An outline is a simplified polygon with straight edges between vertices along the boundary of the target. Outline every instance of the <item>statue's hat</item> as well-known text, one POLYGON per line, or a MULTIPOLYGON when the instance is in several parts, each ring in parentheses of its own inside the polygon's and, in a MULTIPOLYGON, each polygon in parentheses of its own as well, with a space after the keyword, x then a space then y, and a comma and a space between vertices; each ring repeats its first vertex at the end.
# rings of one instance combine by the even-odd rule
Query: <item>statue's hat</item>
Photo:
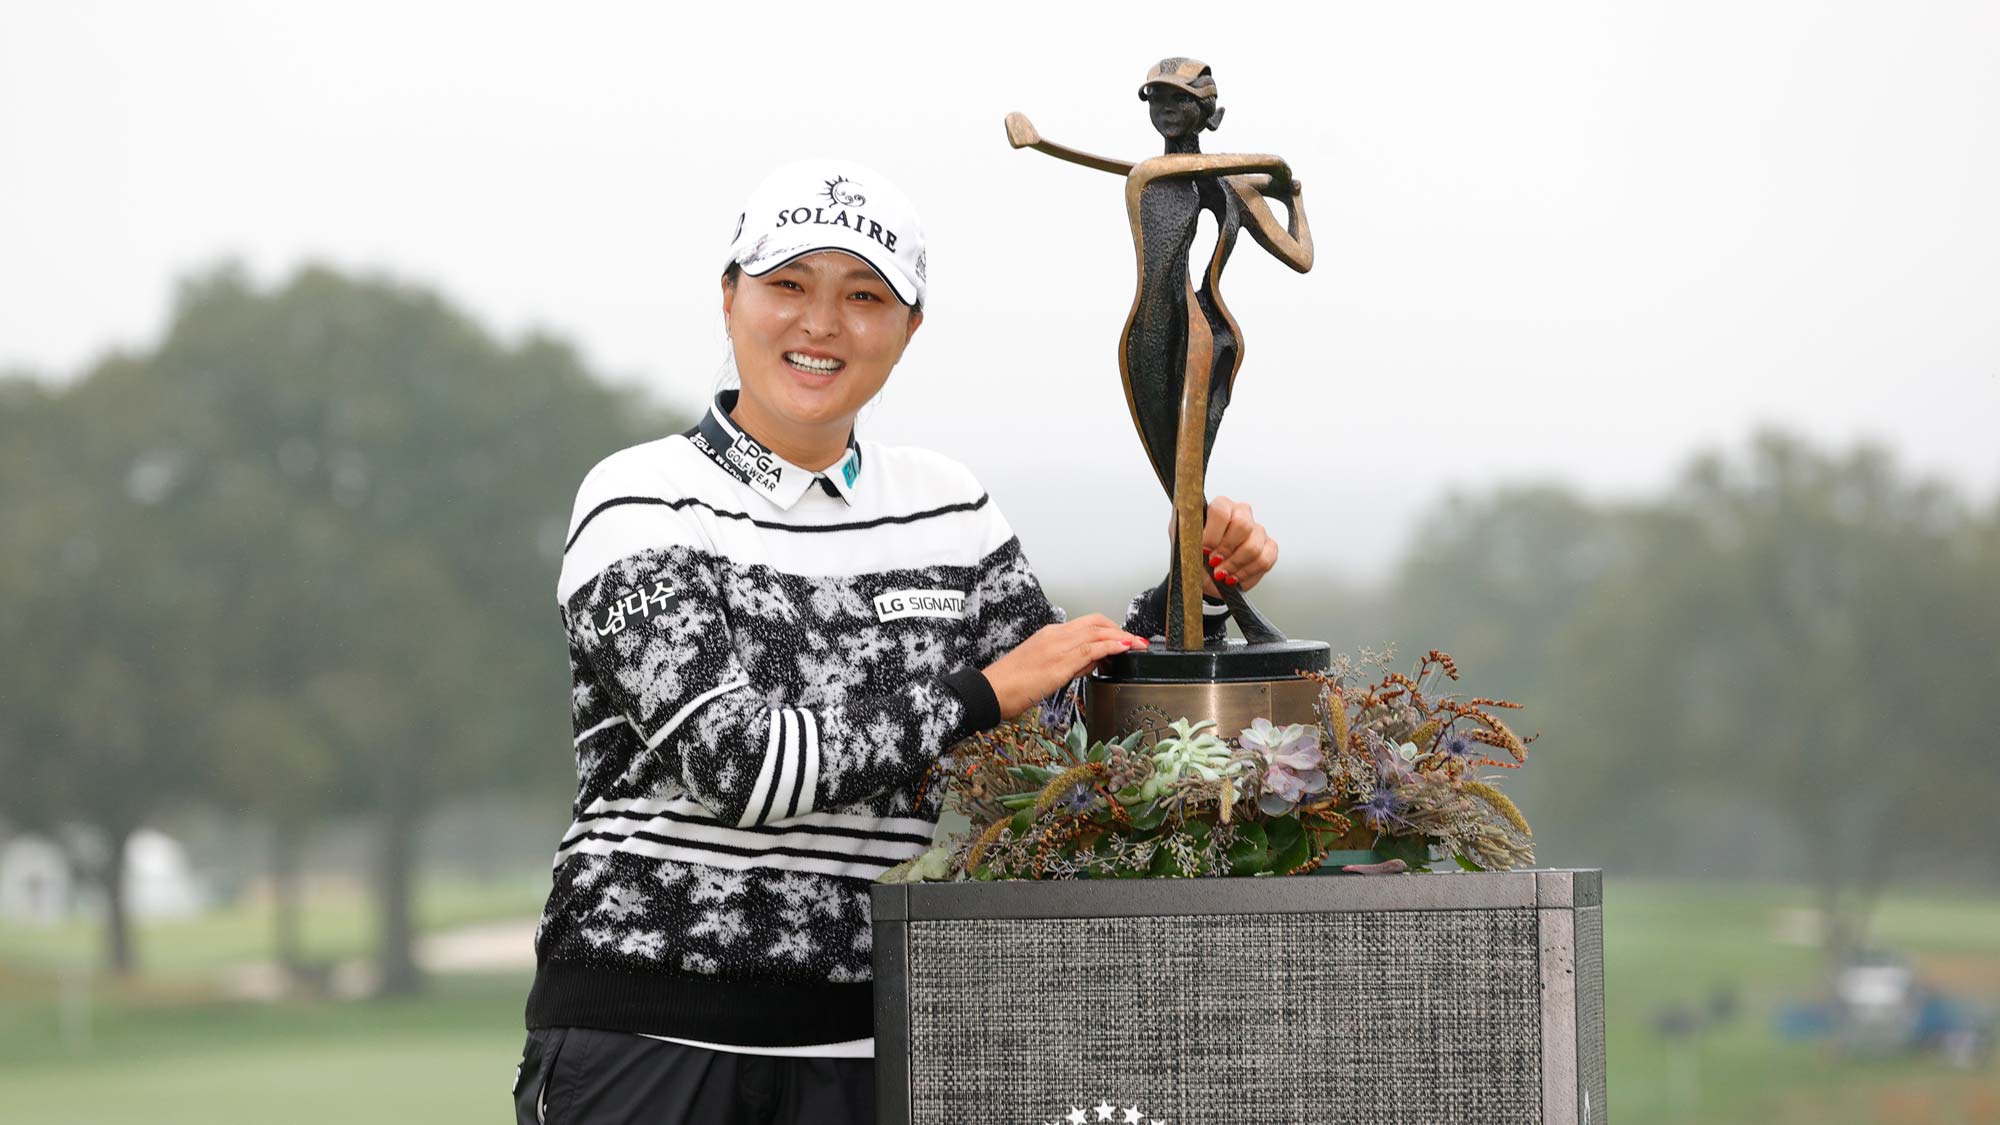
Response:
POLYGON ((1209 66, 1195 58, 1171 57, 1162 60, 1150 69, 1138 92, 1140 100, 1147 100, 1153 87, 1165 87, 1179 90, 1197 98, 1215 98, 1218 92, 1209 66))

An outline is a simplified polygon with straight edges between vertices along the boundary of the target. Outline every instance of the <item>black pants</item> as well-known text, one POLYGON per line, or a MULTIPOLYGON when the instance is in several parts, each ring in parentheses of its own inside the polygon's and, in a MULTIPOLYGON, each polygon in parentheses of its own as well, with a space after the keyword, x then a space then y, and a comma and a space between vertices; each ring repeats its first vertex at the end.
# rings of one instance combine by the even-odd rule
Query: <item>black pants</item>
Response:
POLYGON ((874 1119, 874 1059, 767 1056, 712 1051, 625 1033, 579 1028, 547 1028, 530 1031, 513 1091, 517 1125, 851 1125, 871 1125, 874 1119))

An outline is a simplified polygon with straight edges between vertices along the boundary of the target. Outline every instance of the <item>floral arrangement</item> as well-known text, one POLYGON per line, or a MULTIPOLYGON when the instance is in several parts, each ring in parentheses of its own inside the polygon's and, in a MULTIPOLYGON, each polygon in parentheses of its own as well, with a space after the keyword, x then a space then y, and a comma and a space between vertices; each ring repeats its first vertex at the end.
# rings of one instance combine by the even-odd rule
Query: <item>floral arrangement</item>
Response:
POLYGON ((1328 868, 1371 873, 1422 869, 1449 859, 1465 870, 1505 870, 1533 862, 1532 835, 1524 817, 1481 770, 1518 768, 1529 744, 1495 713, 1520 705, 1480 696, 1463 700, 1441 689, 1460 675, 1450 655, 1432 649, 1406 674, 1388 669, 1393 654, 1364 651, 1360 662, 1341 657, 1328 673, 1305 673, 1320 686, 1315 724, 1276 725, 1261 717, 1236 733, 1183 719, 1107 741, 1088 743, 1073 684, 1064 698, 958 744, 941 761, 926 784, 951 783, 948 801, 970 821, 970 829, 884 875, 884 880, 1121 878, 1297 874, 1328 868))

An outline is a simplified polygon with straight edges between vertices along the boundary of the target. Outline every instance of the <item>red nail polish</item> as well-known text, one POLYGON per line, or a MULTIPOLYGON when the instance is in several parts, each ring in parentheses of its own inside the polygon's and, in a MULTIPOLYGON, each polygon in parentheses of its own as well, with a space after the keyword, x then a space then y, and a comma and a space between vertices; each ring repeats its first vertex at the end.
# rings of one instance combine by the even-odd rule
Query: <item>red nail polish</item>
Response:
POLYGON ((1216 581, 1223 582, 1229 581, 1229 578, 1223 570, 1219 567, 1214 570, 1214 577, 1216 581))
POLYGON ((1229 585, 1234 586, 1239 584, 1239 580, 1234 576, 1228 576, 1225 581, 1229 585))

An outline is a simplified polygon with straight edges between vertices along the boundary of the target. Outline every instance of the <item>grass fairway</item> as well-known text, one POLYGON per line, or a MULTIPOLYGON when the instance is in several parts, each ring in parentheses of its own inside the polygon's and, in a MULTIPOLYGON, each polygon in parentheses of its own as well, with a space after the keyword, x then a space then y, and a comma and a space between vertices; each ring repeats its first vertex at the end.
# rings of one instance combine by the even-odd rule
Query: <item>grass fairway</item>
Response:
POLYGON ((103 1124, 154 1123, 282 1122, 291 1125, 370 1121, 451 1123, 508 1120, 508 1089, 524 1035, 520 1026, 527 976, 443 978, 429 996, 412 1001, 257 1005, 164 1000, 135 991, 100 1011, 87 1048, 62 1045, 52 1033, 59 1016, 47 999, 25 1005, 0 1033, 0 1121, 103 1124))
MULTIPOLYGON (((236 1122, 489 1122, 507 1119, 507 1090, 523 1036, 520 1014, 528 980, 517 974, 441 978, 427 998, 396 1002, 252 1004, 217 1001, 201 983, 203 970, 220 963, 212 942, 237 955, 262 955, 249 935, 262 932, 260 920, 248 916, 151 930, 144 936, 149 957, 166 967, 142 984, 95 996, 88 1043, 69 1040, 47 967, 65 960, 47 938, 0 932, 0 948, 15 955, 0 964, 0 1121, 81 1122, 99 1125, 236 1122)), ((1612 878, 1606 897, 1611 1112, 1620 1125, 1989 1122, 2000 1123, 2000 1078, 1991 1070, 1967 1076, 1924 1060, 1883 1060, 1856 1066, 1772 1036, 1770 1013, 1781 999, 1810 996, 1818 967, 1813 952, 1775 942, 1772 921, 1778 907, 1807 905, 1798 890, 1706 884, 1629 884, 1612 878), (1653 1013, 1673 1002, 1703 1002, 1716 986, 1731 986, 1742 995, 1741 1015, 1681 1048, 1670 1048, 1650 1029, 1653 1013)), ((1881 941, 1913 953, 1928 974, 2000 1001, 2000 902, 1939 896, 1890 900, 1876 926, 1881 941)), ((435 923, 499 917, 515 890, 442 888, 425 915, 435 923)), ((333 954, 365 931, 348 916, 314 946, 333 954)))
MULTIPOLYGON (((1808 906, 1810 897, 1796 888, 1711 884, 1625 884, 1609 879, 1606 890, 1607 1045, 1612 1119, 1623 1125, 1678 1125, 1682 1123, 1910 1123, 2000 1122, 2000 1080, 1991 1069, 1968 1076, 1924 1057, 1854 1061, 1831 1056, 1814 1045, 1782 1042, 1772 1032, 1772 1012, 1785 1000, 1814 998, 1820 969, 1817 951, 1778 943, 1773 922, 1780 908, 1808 906), (1653 1030, 1654 1015, 1673 1003, 1701 1005, 1717 987, 1733 989, 1741 996, 1740 1014, 1690 1040, 1670 1044, 1653 1030)), ((2000 1002, 2000 901, 1939 896, 1889 899, 1874 926, 1877 942, 1912 955, 1925 975, 2000 1002)))

